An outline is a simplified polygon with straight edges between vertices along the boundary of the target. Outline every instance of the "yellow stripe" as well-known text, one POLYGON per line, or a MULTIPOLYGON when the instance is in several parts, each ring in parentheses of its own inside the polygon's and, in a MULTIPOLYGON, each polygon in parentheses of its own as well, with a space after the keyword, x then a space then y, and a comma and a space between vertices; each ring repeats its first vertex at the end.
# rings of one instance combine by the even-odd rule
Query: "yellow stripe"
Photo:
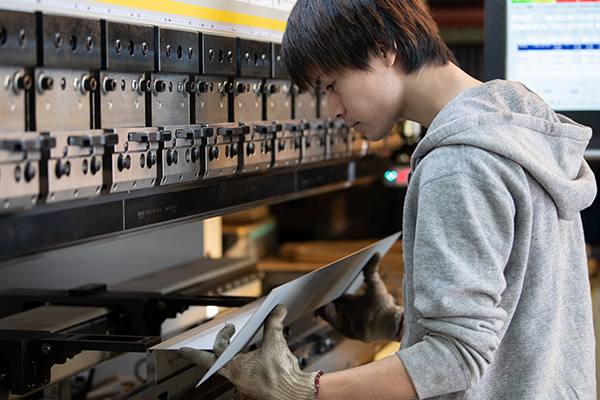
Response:
POLYGON ((253 16, 245 14, 192 5, 169 0, 95 0, 100 2, 123 6, 173 14, 222 22, 259 28, 281 31, 285 31, 286 22, 262 17, 253 16))

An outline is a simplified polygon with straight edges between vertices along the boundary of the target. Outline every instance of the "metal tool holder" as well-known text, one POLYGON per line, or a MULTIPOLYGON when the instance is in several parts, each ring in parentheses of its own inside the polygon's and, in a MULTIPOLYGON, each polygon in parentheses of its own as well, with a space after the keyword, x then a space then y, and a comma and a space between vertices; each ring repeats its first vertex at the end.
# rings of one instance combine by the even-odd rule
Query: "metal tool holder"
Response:
POLYGON ((0 213, 18 210, 30 207, 36 204, 40 195, 40 162, 43 151, 48 151, 56 145, 56 139, 45 137, 36 132, 17 132, 15 133, 0 133, 0 213))
POLYGON ((287 120, 292 119, 293 104, 292 89, 292 83, 287 70, 280 54, 281 44, 271 43, 271 66, 272 64, 271 78, 266 80, 265 107, 265 119, 269 121, 278 120, 287 120))
POLYGON ((155 70, 155 27, 146 25, 128 24, 102 20, 102 68, 98 76, 99 90, 97 91, 99 112, 96 118, 96 126, 107 129, 135 127, 146 125, 146 95, 152 91, 152 83, 146 74, 155 70))
POLYGON ((26 107, 31 95, 31 88, 33 87, 32 68, 37 65, 37 34, 35 14, 4 10, 0 15, 0 24, 3 28, 3 35, 0 41, 0 77, 2 81, 2 87, 0 91, 0 112, 3 116, 3 122, 0 126, 0 132, 21 132, 30 128, 30 122, 27 118, 26 107))
POLYGON ((202 48, 201 75, 195 77, 196 83, 195 110, 195 124, 225 123, 233 121, 231 106, 233 99, 233 79, 238 73, 238 44, 236 38, 201 33, 200 37, 202 48))
POLYGON ((243 143, 243 150, 240 159, 239 171, 243 173, 259 171, 267 169, 271 167, 274 161, 274 139, 277 134, 283 130, 282 124, 275 122, 270 123, 263 121, 255 121, 247 124, 249 131, 245 136, 243 143))
POLYGON ((273 164, 274 168, 299 165, 302 157, 302 136, 310 130, 310 124, 305 120, 291 120, 289 121, 283 121, 283 130, 277 132, 274 142, 274 150, 273 152, 274 160, 273 164))
POLYGON ((238 76, 233 81, 233 121, 237 122, 260 121, 265 119, 264 106, 264 96, 267 92, 268 87, 265 80, 271 77, 271 46, 269 42, 262 42, 244 39, 238 39, 239 63, 238 76))
POLYGON ((326 121, 310 121, 310 128, 302 138, 302 163, 310 163, 322 161, 326 159, 327 144, 327 126, 326 121))
POLYGON ((246 125, 237 123, 229 123, 225 124, 216 124, 208 125, 213 129, 216 134, 212 137, 206 139, 203 154, 204 162, 206 168, 203 174, 203 178, 213 178, 227 176, 237 173, 242 164, 240 151, 243 151, 244 141, 245 135, 250 132, 250 127, 246 125))
POLYGON ((34 103, 35 117, 34 126, 37 131, 82 129, 89 129, 93 127, 94 96, 91 94, 98 89, 98 82, 94 74, 101 68, 101 29, 100 20, 71 17, 37 13, 37 23, 41 30, 42 44, 38 64, 34 76, 35 99, 34 103))
POLYGON ((108 193, 126 192, 155 186, 158 176, 158 158, 159 144, 165 136, 164 132, 159 132, 158 128, 133 127, 135 128, 120 128, 105 131, 109 134, 117 135, 117 143, 107 148, 107 152, 104 157, 105 167, 103 171, 104 185, 108 193))
POLYGON ((198 180, 206 169, 206 165, 205 160, 202 156, 206 141, 214 135, 214 129, 206 125, 180 125, 178 126, 172 126, 158 127, 166 139, 170 132, 171 140, 165 140, 162 147, 159 168, 159 173, 161 177, 160 185, 168 185, 176 183, 198 180))
POLYGON ((100 195, 103 185, 103 165, 102 161, 106 147, 115 145, 118 139, 117 135, 100 130, 87 130, 75 131, 51 131, 43 135, 55 141, 55 147, 49 150, 42 164, 41 172, 44 179, 42 183, 42 193, 47 194, 44 200, 48 203, 96 196, 100 195))
POLYGON ((199 73, 200 65, 199 33, 194 31, 187 31, 155 27, 157 52, 156 57, 156 72, 151 74, 150 78, 152 87, 147 105, 147 126, 159 126, 192 123, 191 111, 193 97, 196 91, 196 83, 193 77, 199 73))

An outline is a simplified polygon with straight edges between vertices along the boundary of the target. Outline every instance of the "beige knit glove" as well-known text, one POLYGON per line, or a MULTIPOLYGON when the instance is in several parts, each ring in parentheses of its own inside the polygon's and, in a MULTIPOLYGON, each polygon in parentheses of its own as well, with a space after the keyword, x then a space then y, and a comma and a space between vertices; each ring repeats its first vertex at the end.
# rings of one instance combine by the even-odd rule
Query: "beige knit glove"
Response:
POLYGON ((378 340, 399 341, 404 331, 403 308, 396 305, 393 296, 389 294, 378 272, 380 257, 377 252, 369 261, 363 270, 365 286, 364 293, 351 295, 347 294, 324 306, 317 310, 317 314, 330 323, 334 329, 350 339, 355 339, 368 343, 378 340))
MULTIPOLYGON (((243 393, 257 400, 315 400, 318 388, 318 379, 323 372, 305 373, 301 371, 296 357, 291 353, 283 336, 283 321, 288 312, 284 304, 280 304, 273 309, 265 321, 262 346, 258 349, 247 353, 239 353, 220 369, 218 373, 225 377, 237 387, 243 393)), ((235 326, 231 324, 226 324, 216 337, 214 345, 214 353, 185 347, 178 350, 178 356, 207 369, 209 369, 230 344, 230 340, 235 332, 235 326)))

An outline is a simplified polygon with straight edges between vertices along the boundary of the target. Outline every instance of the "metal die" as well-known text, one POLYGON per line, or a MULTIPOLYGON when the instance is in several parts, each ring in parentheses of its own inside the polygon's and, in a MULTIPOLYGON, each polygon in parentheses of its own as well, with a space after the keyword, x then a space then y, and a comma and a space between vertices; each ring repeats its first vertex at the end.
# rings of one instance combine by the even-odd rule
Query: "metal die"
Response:
POLYGON ((21 132, 0 134, 0 213, 28 207, 37 203, 40 192, 40 177, 39 166, 42 151, 54 145, 54 140, 47 140, 37 132, 21 132))
POLYGON ((100 91, 100 123, 102 128, 114 128, 138 126, 144 126, 146 121, 145 94, 152 89, 151 83, 142 73, 121 73, 106 71, 101 71, 99 81, 100 91))
POLYGON ((89 129, 91 125, 91 99, 90 92, 97 90, 98 81, 87 72, 83 71, 40 69, 36 69, 34 83, 35 88, 35 127, 39 131, 82 129, 89 129))
POLYGON ((203 161, 201 155, 203 139, 213 136, 213 128, 206 125, 189 125, 185 126, 170 126, 158 128, 165 134, 165 140, 160 151, 161 157, 159 158, 160 172, 161 179, 159 184, 166 185, 195 180, 199 178, 203 167, 202 165, 203 161), (171 133, 169 141, 168 137, 167 132, 171 133))
POLYGON ((246 134, 243 143, 243 151, 240 160, 244 163, 240 167, 240 172, 249 172, 267 169, 271 167, 273 163, 273 147, 274 139, 277 133, 283 130, 282 124, 275 122, 259 121, 246 124, 251 130, 246 134))
POLYGON ((295 85, 292 90, 294 107, 293 108, 293 114, 294 119, 314 119, 318 117, 318 100, 317 96, 315 92, 310 92, 302 91, 295 85))
POLYGON ((301 162, 304 163, 318 162, 326 159, 326 143, 327 129, 325 121, 312 121, 310 124, 310 130, 308 130, 302 138, 302 158, 301 162))
POLYGON ((0 90, 0 131, 7 132, 21 132, 26 130, 26 99, 25 92, 32 88, 33 81, 30 75, 26 73, 24 69, 12 67, 0 67, 0 77, 2 80, 2 87, 0 90))
POLYGON ((0 15, 0 64, 24 67, 32 67, 38 64, 36 14, 32 12, 26 12, 14 11, 3 9, 0 15))
POLYGON ((103 185, 102 160, 106 146, 114 145, 117 140, 116 135, 108 134, 101 130, 83 130, 79 131, 53 131, 43 134, 56 140, 56 146, 50 150, 46 166, 47 186, 47 192, 46 202, 50 203, 80 198, 92 197, 100 194, 103 185))
POLYGON ((196 123, 217 123, 229 121, 229 108, 228 93, 233 92, 233 84, 225 77, 196 76, 196 83, 195 106, 195 115, 196 123))
POLYGON ((203 172, 203 179, 232 175, 238 171, 240 163, 240 150, 243 146, 244 135, 251 131, 248 126, 235 123, 228 123, 226 124, 218 124, 208 125, 214 129, 215 136, 206 139, 203 153, 205 169, 203 172))
POLYGON ((262 79, 248 79, 236 78, 233 82, 233 94, 234 92, 233 106, 234 122, 253 121, 259 121, 263 119, 263 94, 266 93, 267 87, 265 83, 263 83, 262 79))
POLYGON ((120 128, 107 131, 117 135, 118 142, 105 157, 104 182, 110 193, 129 191, 154 187, 158 178, 158 155, 159 143, 163 140, 164 134, 154 127, 150 128, 139 127, 137 128, 120 128))
POLYGON ((161 74, 151 74, 151 89, 150 104, 151 116, 150 120, 146 125, 154 126, 175 125, 185 123, 190 123, 190 95, 195 93, 195 81, 187 75, 161 74))
POLYGON ((292 118, 292 92, 291 88, 292 86, 291 81, 285 80, 266 80, 266 120, 272 120, 279 119, 279 120, 292 118))
POLYGON ((310 130, 310 124, 304 120, 295 120, 291 121, 283 121, 283 131, 277 132, 274 143, 274 161, 273 166, 276 167, 293 166, 299 164, 301 160, 302 139, 304 132, 310 130))
POLYGON ((349 128, 344 121, 340 119, 329 122, 327 146, 326 154, 328 158, 336 158, 334 159, 348 157, 349 151, 348 144, 349 128))

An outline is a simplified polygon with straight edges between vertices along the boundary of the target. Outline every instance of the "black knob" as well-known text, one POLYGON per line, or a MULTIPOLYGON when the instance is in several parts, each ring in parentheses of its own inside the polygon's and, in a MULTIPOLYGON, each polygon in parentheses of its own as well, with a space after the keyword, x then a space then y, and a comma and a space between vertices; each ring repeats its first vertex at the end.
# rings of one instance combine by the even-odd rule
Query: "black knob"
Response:
POLYGON ((268 86, 266 84, 262 83, 260 84, 259 85, 259 89, 258 87, 259 93, 264 94, 267 92, 268 86))
POLYGON ((146 163, 149 169, 151 169, 156 163, 156 156, 154 153, 150 152, 147 154, 147 158, 146 163))
POLYGON ((104 80, 104 90, 108 92, 113 91, 115 91, 117 88, 117 84, 116 80, 110 78, 104 80))
POLYGON ((63 175, 65 175, 69 176, 70 174, 70 162, 68 161, 62 164, 60 160, 56 163, 55 171, 56 177, 60 179, 63 175))
POLYGON ((286 144, 284 140, 281 140, 279 143, 279 151, 284 151, 286 147, 286 144))
POLYGON ((187 93, 191 93, 195 92, 196 88, 196 85, 194 81, 186 81, 184 85, 185 89, 185 90, 187 93))
POLYGON ((209 150, 208 154, 209 158, 210 161, 217 160, 219 157, 219 149, 216 147, 211 147, 209 150))
POLYGON ((272 143, 270 140, 266 142, 265 150, 267 153, 271 151, 272 149, 272 143))
POLYGON ((245 93, 247 88, 245 84, 243 83, 237 83, 236 88, 237 92, 240 93, 245 93))
POLYGON ((192 163, 195 163, 198 159, 199 161, 200 156, 200 152, 198 148, 193 148, 192 152, 191 153, 191 159, 192 163))
POLYGON ((83 85, 83 89, 86 91, 95 91, 97 88, 97 80, 93 77, 89 78, 84 78, 82 83, 83 85))
POLYGON ((272 94, 278 93, 279 91, 279 87, 276 85, 270 84, 269 87, 269 92, 272 94))
POLYGON ((238 149, 236 145, 234 143, 231 147, 230 154, 232 158, 237 156, 238 152, 238 149))
POLYGON ((172 160, 174 164, 177 164, 178 162, 178 152, 177 150, 173 150, 172 153, 172 160))
POLYGON ((23 75, 25 76, 20 76, 15 79, 15 83, 17 88, 23 90, 30 90, 32 86, 33 81, 30 75, 23 75))
POLYGON ((311 140, 312 139, 308 138, 306 140, 306 147, 310 147, 311 145, 311 140))
POLYGON ((35 167, 30 163, 29 162, 26 164, 25 171, 25 179, 28 183, 29 182, 35 177, 36 173, 35 167))
POLYGON ((92 175, 94 175, 101 170, 101 163, 99 159, 95 157, 92 157, 90 167, 92 175))
POLYGON ((147 79, 142 79, 141 81, 140 79, 139 86, 140 90, 142 93, 146 92, 150 92, 152 87, 151 86, 151 81, 147 79))
POLYGON ((171 150, 167 150, 166 155, 166 161, 168 166, 171 166, 173 163, 173 154, 171 150))
POLYGON ((199 81, 196 85, 197 89, 197 91, 201 93, 205 93, 208 92, 209 87, 208 83, 199 81))
POLYGON ((162 80, 155 80, 154 84, 154 88, 156 92, 161 93, 166 91, 166 83, 162 80))
POLYGON ((45 90, 51 90, 53 89, 54 81, 52 77, 42 77, 40 83, 42 89, 45 90))
POLYGON ((225 93, 232 93, 233 91, 233 83, 227 83, 225 84, 223 89, 225 93))
POLYGON ((254 154, 255 154, 255 145, 253 143, 249 143, 247 147, 247 155, 250 156, 254 154))
POLYGON ((119 155, 118 159, 117 160, 117 166, 119 170, 119 171, 123 171, 123 169, 130 169, 131 165, 131 159, 129 155, 128 155, 125 157, 122 156, 124 155, 119 155))

